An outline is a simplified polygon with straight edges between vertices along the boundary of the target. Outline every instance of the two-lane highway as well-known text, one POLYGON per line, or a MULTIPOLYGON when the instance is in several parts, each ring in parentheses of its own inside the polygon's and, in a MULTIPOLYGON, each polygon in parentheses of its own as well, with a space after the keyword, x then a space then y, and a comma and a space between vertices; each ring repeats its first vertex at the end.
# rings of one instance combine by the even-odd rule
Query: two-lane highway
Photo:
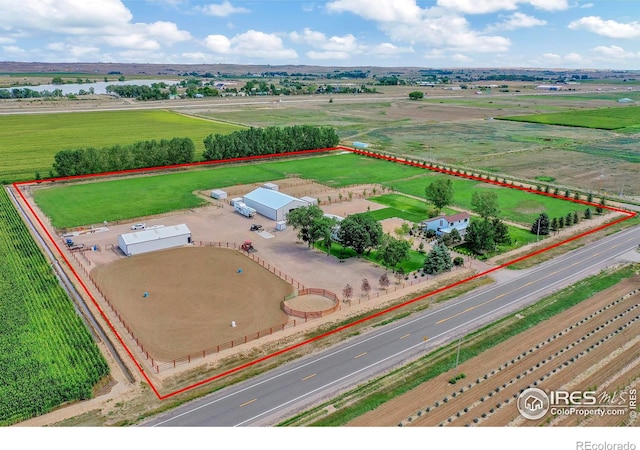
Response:
POLYGON ((425 352, 535 301, 552 292, 598 272, 638 246, 640 239, 640 226, 610 236, 542 264, 533 269, 519 272, 512 280, 490 286, 367 333, 350 339, 338 345, 292 362, 253 378, 177 408, 146 423, 153 426, 216 426, 271 425, 295 412, 308 407, 349 387, 360 383, 416 357, 425 352))

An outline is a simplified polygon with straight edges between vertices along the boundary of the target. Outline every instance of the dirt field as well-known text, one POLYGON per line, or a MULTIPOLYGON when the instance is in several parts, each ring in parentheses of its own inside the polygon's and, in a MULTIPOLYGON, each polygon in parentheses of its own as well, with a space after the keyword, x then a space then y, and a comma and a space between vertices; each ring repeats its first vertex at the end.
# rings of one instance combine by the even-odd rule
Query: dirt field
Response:
POLYGON ((599 395, 604 392, 611 394, 637 388, 640 383, 640 337, 638 325, 640 318, 640 293, 621 299, 640 285, 640 276, 636 276, 596 295, 554 318, 531 329, 460 365, 457 372, 466 374, 466 378, 452 386, 448 381, 456 374, 452 370, 352 421, 349 426, 439 426, 532 426, 545 425, 568 426, 584 425, 595 426, 613 426, 632 423, 628 411, 622 416, 554 416, 549 413, 537 421, 527 420, 520 416, 516 406, 517 397, 522 389, 534 386, 544 390, 598 390, 599 395))
POLYGON ((282 326, 289 319, 279 305, 293 291, 293 287, 237 251, 211 247, 185 247, 175 249, 137 255, 94 269, 93 276, 107 297, 123 317, 146 351, 156 359, 170 360, 216 346, 266 328, 282 326), (230 326, 234 320, 236 327, 230 326))

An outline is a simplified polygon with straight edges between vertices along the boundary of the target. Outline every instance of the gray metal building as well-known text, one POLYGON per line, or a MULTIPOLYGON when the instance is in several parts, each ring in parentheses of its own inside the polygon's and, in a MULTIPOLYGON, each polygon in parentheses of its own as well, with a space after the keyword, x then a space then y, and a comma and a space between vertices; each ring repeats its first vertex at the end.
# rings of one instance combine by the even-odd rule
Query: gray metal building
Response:
POLYGON ((185 223, 177 225, 149 229, 123 234, 118 236, 118 245, 125 255, 129 256, 154 251, 182 246, 191 243, 191 232, 185 223))
POLYGON ((244 196, 244 203, 248 206, 255 209, 260 214, 275 221, 282 221, 286 219, 286 214, 290 211, 297 208, 308 206, 308 203, 295 197, 285 194, 281 192, 261 187, 250 192, 244 196))

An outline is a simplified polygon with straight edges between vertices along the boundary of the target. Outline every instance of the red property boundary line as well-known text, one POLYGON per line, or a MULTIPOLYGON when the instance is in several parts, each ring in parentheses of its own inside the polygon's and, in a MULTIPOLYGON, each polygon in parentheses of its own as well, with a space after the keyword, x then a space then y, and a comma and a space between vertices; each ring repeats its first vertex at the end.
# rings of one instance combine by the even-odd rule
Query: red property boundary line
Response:
POLYGON ((342 146, 337 147, 277 154, 263 155, 158 167, 126 170, 122 171, 17 182, 12 185, 44 232, 51 245, 55 248, 102 317, 125 350, 142 376, 147 382, 159 400, 164 400, 225 377, 327 337, 398 309, 455 287, 531 257, 576 240, 634 217, 637 213, 619 208, 587 202, 579 199, 572 199, 549 193, 545 193, 534 189, 505 183, 434 166, 430 164, 414 162, 405 159, 342 146), (104 177, 116 175, 156 172, 169 169, 185 168, 241 162, 265 160, 290 156, 328 152, 337 150, 346 151, 364 156, 420 168, 454 176, 551 197, 617 212, 626 216, 607 224, 602 225, 575 236, 507 262, 483 272, 422 295, 319 335, 297 344, 293 345, 185 387, 164 395, 160 393, 105 313, 69 261, 47 228, 42 222, 20 188, 26 186, 47 182, 66 181, 104 177))

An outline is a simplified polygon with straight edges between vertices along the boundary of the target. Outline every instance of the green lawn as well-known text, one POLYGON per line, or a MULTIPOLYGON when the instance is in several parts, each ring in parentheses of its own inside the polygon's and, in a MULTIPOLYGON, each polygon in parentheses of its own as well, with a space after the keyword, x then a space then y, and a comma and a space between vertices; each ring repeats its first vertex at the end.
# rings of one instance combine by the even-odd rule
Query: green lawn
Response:
POLYGON ((242 128, 238 126, 190 117, 172 112, 157 110, 95 112, 52 114, 12 115, 0 116, 0 183, 34 179, 36 170, 44 177, 48 176, 54 160, 54 156, 59 150, 92 147, 100 148, 120 144, 130 144, 138 141, 178 137, 190 137, 196 146, 196 158, 200 160, 204 149, 203 141, 206 136, 217 133, 226 134, 242 128))
MULTIPOLYGON (((425 186, 437 177, 446 176, 421 169, 352 154, 333 154, 317 157, 301 158, 259 163, 216 167, 166 174, 65 186, 55 186, 33 191, 35 199, 56 228, 66 228, 145 216, 198 206, 204 201, 193 195, 192 191, 219 188, 237 184, 272 181, 294 175, 334 187, 342 187, 354 184, 377 183, 391 187, 400 192, 421 197, 424 193, 425 186)), ((474 189, 496 189, 503 218, 527 224, 532 223, 540 212, 546 211, 550 218, 564 216, 570 211, 583 210, 583 206, 544 196, 531 194, 513 189, 499 188, 482 183, 453 177, 455 194, 454 205, 471 210, 471 197, 474 189)), ((420 201, 396 196, 381 196, 383 202, 397 205, 396 210, 413 218, 423 220, 426 213, 419 213, 420 201)))
MULTIPOLYGON (((541 212, 546 212, 550 218, 564 216, 569 212, 577 211, 581 212, 585 209, 584 205, 572 203, 561 199, 533 194, 516 189, 502 188, 482 182, 455 177, 451 177, 454 191, 454 205, 467 210, 472 210, 471 203, 473 192, 480 189, 494 189, 498 196, 498 201, 502 218, 527 225, 533 222, 541 212)), ((423 172, 422 176, 398 181, 393 183, 393 189, 413 196, 424 196, 425 187, 439 177, 445 177, 446 175, 430 172, 423 172)))

